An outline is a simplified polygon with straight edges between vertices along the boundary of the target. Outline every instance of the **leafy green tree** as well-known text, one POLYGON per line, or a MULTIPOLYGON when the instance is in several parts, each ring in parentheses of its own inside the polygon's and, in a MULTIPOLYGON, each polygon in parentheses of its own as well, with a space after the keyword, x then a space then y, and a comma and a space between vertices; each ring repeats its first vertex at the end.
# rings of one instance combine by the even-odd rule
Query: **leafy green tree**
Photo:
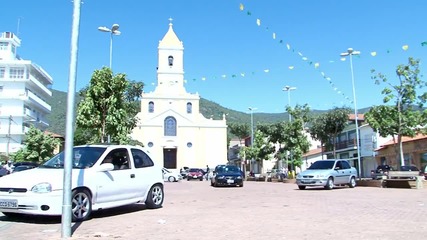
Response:
POLYGON ((94 71, 89 86, 80 92, 84 99, 78 105, 76 126, 85 132, 81 136, 85 137, 90 136, 90 139, 86 139, 87 143, 105 142, 109 135, 112 142, 121 143, 128 143, 130 140, 129 135, 136 124, 137 119, 135 115, 138 111, 132 103, 141 96, 143 84, 134 82, 130 82, 126 79, 126 75, 121 73, 114 75, 110 69, 105 67, 100 70, 94 71))
POLYGON ((240 143, 242 142, 242 138, 243 139, 248 136, 249 136, 250 132, 250 126, 246 123, 229 123, 228 126, 230 133, 237 137, 238 138, 240 143))
POLYGON ((32 125, 27 133, 26 133, 23 147, 11 156, 15 162, 28 161, 38 163, 42 163, 47 160, 51 158, 54 154, 54 150, 59 146, 60 140, 44 133, 40 130, 33 126, 32 125))
POLYGON ((244 150, 243 149, 245 156, 249 159, 253 159, 259 163, 260 163, 262 169, 263 166, 262 163, 263 160, 271 160, 275 151, 275 147, 269 142, 268 137, 267 135, 266 135, 262 132, 258 130, 255 133, 253 145, 252 146, 243 148, 244 150))
POLYGON ((386 75, 377 72, 373 69, 370 73, 374 74, 372 77, 376 84, 385 83, 386 87, 382 91, 384 104, 395 103, 391 106, 378 106, 374 107, 365 115, 368 122, 374 130, 379 132, 381 136, 397 135, 399 148, 399 156, 402 166, 404 166, 404 161, 402 141, 402 136, 414 137, 419 131, 425 131, 425 127, 427 123, 427 110, 422 110, 427 98, 427 92, 418 92, 425 90, 427 82, 420 78, 419 61, 410 57, 407 64, 401 64, 396 67, 397 83, 391 83, 386 75))
POLYGON ((324 144, 330 143, 332 147, 333 153, 334 158, 336 158, 336 141, 337 137, 344 129, 348 124, 349 117, 348 116, 352 110, 349 108, 342 108, 336 107, 324 114, 318 116, 311 121, 311 126, 309 131, 311 136, 315 139, 320 141, 324 144))

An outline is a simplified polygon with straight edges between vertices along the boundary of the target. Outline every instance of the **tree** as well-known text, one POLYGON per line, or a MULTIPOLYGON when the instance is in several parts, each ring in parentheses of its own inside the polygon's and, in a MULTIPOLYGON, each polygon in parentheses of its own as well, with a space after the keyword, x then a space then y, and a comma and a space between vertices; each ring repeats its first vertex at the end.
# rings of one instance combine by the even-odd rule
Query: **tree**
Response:
POLYGON ((419 131, 425 131, 425 127, 427 123, 427 110, 422 110, 427 98, 427 91, 418 95, 418 91, 422 91, 427 85, 425 81, 420 78, 419 61, 409 57, 407 65, 401 64, 397 66, 396 71, 398 82, 394 84, 390 82, 386 75, 380 73, 376 73, 376 70, 370 70, 374 75, 371 77, 376 84, 385 83, 386 87, 380 92, 384 95, 383 104, 394 102, 393 106, 377 106, 370 109, 366 116, 368 122, 374 130, 379 132, 381 136, 397 136, 399 148, 399 156, 402 167, 405 165, 404 161, 402 141, 402 136, 414 137, 419 131))
POLYGON ((239 139, 239 143, 241 143, 244 138, 250 135, 250 128, 248 124, 244 123, 230 123, 228 126, 230 133, 234 135, 239 139))
POLYGON ((77 128, 81 128, 84 133, 79 136, 91 136, 87 143, 104 142, 109 136, 112 142, 123 143, 128 143, 130 140, 129 135, 136 124, 137 119, 135 115, 138 111, 133 104, 141 96, 143 84, 135 82, 130 82, 126 79, 126 75, 121 73, 114 75, 110 69, 105 67, 100 70, 94 71, 88 87, 79 92, 85 97, 78 105, 77 116, 76 118, 77 128))
POLYGON ((274 145, 278 145, 278 149, 276 152, 275 156, 279 161, 288 160, 288 165, 300 167, 302 164, 302 155, 309 151, 310 144, 305 133, 305 126, 309 119, 309 107, 306 105, 302 106, 298 105, 293 109, 287 106, 287 112, 293 116, 293 122, 284 121, 269 125, 261 125, 256 128, 266 135, 269 142, 274 145))
POLYGON ((38 129, 33 126, 31 126, 29 130, 25 135, 24 146, 10 157, 16 162, 28 161, 40 164, 49 159, 54 155, 54 150, 60 145, 60 140, 51 136, 51 135, 43 133, 42 131, 38 129))
POLYGON ((252 146, 243 148, 244 150, 243 149, 245 156, 249 159, 255 159, 255 161, 260 162, 261 162, 261 168, 262 166, 262 161, 265 160, 270 160, 275 150, 275 147, 269 142, 268 137, 262 132, 258 130, 255 133, 254 141, 252 146))
POLYGON ((332 110, 315 118, 311 122, 311 126, 309 131, 311 136, 315 139, 322 142, 324 145, 331 141, 333 153, 334 158, 336 158, 336 143, 337 137, 344 129, 348 124, 350 110, 352 109, 335 107, 332 110))

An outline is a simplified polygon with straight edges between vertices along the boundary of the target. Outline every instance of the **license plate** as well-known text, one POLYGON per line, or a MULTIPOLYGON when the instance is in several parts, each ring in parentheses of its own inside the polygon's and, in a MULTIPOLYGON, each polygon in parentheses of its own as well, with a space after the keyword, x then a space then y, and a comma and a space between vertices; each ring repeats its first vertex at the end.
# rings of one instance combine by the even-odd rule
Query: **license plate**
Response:
POLYGON ((12 200, 0 199, 0 208, 18 208, 18 204, 17 200, 12 200))
POLYGON ((197 176, 193 176, 193 178, 197 178, 197 176))
POLYGON ((234 183, 234 180, 227 180, 227 183, 234 183))

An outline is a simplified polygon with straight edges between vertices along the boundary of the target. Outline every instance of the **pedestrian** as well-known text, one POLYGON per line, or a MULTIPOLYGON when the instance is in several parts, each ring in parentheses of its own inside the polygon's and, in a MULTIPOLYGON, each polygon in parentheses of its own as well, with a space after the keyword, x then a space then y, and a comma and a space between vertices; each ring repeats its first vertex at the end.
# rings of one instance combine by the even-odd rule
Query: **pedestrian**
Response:
POLYGON ((206 167, 206 179, 208 182, 209 178, 209 175, 210 169, 208 165, 206 165, 207 169, 206 167))

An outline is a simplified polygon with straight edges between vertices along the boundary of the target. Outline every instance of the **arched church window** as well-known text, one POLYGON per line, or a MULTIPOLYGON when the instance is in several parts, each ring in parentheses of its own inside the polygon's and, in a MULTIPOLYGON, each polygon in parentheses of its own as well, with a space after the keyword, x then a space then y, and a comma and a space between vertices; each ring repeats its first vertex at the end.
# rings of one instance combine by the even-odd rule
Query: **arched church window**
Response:
POLYGON ((187 104, 187 113, 192 113, 192 104, 193 103, 189 102, 187 104))
POLYGON ((173 117, 169 116, 168 118, 167 116, 164 122, 164 135, 167 136, 176 136, 176 119, 173 117))
POLYGON ((170 55, 168 58, 168 60, 169 66, 173 66, 173 60, 174 60, 173 56, 170 55))
POLYGON ((150 101, 149 104, 149 113, 153 113, 154 111, 154 102, 150 101))

